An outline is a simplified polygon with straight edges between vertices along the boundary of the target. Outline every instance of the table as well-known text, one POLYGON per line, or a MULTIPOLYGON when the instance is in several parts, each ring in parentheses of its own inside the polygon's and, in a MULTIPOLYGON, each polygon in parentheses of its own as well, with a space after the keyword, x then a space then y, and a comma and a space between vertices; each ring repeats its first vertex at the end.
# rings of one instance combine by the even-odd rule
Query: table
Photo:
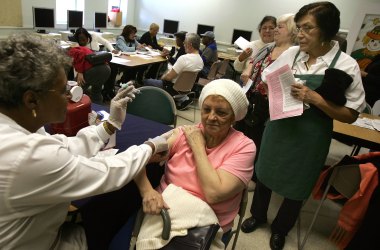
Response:
MULTIPOLYGON (((364 147, 378 151, 380 151, 380 132, 378 131, 365 128, 350 124, 344 123, 334 120, 333 138, 346 143, 353 144, 358 146, 358 150, 352 153, 354 155, 358 154, 360 147, 364 147)), ((364 117, 372 119, 380 119, 380 116, 375 116, 368 114, 360 114, 360 117, 364 117)))
POLYGON ((238 55, 226 53, 227 52, 222 52, 218 51, 218 58, 222 60, 223 60, 235 61, 237 59, 238 55))
POLYGON ((126 67, 135 67, 142 66, 146 65, 160 63, 165 62, 168 60, 167 59, 161 56, 155 56, 148 59, 140 57, 141 56, 135 55, 126 55, 122 54, 121 56, 115 57, 111 60, 111 63, 126 67), (118 58, 120 58, 128 60, 129 61, 125 62, 118 61, 118 58))

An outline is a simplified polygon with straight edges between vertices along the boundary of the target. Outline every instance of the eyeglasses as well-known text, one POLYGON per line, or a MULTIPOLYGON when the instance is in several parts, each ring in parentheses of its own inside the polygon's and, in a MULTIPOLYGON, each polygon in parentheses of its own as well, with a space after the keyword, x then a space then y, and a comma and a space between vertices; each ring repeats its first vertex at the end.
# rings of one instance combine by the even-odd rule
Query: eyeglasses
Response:
POLYGON ((59 91, 55 89, 50 89, 46 91, 51 92, 56 92, 61 95, 65 95, 65 96, 70 98, 72 95, 69 89, 66 89, 64 93, 61 91, 59 91))
POLYGON ((317 26, 313 27, 308 26, 305 26, 301 27, 296 27, 297 34, 298 33, 302 32, 300 33, 304 34, 310 34, 310 33, 313 29, 318 28, 317 26))

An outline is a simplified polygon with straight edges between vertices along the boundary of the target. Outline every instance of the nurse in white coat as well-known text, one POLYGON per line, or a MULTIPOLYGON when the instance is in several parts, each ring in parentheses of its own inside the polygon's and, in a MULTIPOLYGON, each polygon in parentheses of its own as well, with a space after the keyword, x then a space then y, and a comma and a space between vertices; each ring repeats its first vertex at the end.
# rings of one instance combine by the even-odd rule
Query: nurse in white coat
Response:
POLYGON ((67 137, 63 135, 49 135, 42 129, 45 124, 64 122, 68 97, 66 90, 67 78, 65 72, 71 64, 70 58, 53 43, 32 35, 23 34, 11 36, 0 42, 0 101, 0 186, 0 249, 87 249, 86 239, 82 228, 78 226, 63 227, 70 201, 111 191, 123 186, 134 178, 155 153, 165 151, 167 147, 166 141, 163 137, 154 138, 139 146, 133 146, 116 155, 100 159, 94 157, 104 146, 116 129, 120 129, 125 119, 127 103, 134 98, 135 89, 131 85, 119 92, 111 102, 109 120, 97 126, 92 126, 81 129, 75 137, 67 137))

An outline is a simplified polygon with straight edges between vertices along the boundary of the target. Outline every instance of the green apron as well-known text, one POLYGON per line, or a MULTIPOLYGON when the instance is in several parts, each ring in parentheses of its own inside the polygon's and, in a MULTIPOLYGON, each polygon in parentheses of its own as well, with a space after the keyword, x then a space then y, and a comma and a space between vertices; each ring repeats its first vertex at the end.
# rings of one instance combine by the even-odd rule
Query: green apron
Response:
MULTIPOLYGON (((328 153, 332 135, 333 125, 332 119, 314 106, 310 104, 311 108, 305 110, 301 116, 294 117, 271 121, 266 126, 263 136, 260 153, 255 169, 259 181, 272 190, 284 197, 295 200, 304 200, 308 198, 323 167, 328 153)), ((295 75, 295 77, 306 81, 306 86, 313 90, 317 88, 321 85, 324 75, 295 75)), ((333 68, 341 52, 339 50, 328 68, 333 68)), ((293 62, 294 64, 299 54, 299 51, 293 62)))

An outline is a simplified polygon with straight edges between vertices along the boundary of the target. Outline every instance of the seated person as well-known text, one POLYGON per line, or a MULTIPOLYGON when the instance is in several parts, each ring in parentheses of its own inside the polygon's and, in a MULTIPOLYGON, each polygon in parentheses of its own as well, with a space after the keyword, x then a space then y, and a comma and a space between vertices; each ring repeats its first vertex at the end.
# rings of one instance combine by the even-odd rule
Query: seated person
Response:
MULTIPOLYGON (((146 214, 158 214, 162 208, 168 207, 160 194, 172 183, 204 201, 213 209, 225 234, 229 232, 233 225, 234 219, 238 212, 242 193, 246 187, 253 173, 253 163, 255 155, 255 145, 252 140, 235 130, 231 125, 243 118, 247 112, 248 100, 238 84, 232 80, 220 79, 211 82, 204 87, 199 98, 199 105, 201 109, 201 124, 193 126, 186 126, 175 128, 168 140, 169 148, 169 153, 165 171, 157 190, 154 190, 143 172, 135 179, 143 199, 143 209, 146 214)), ((169 215, 171 210, 169 206, 169 215)))
POLYGON ((107 50, 113 53, 117 53, 118 51, 114 49, 111 43, 107 40, 102 37, 102 36, 95 32, 91 32, 91 34, 84 28, 78 28, 75 32, 74 37, 75 41, 83 45, 80 46, 85 46, 93 51, 100 51, 100 47, 99 44, 100 44, 104 45, 107 50))
POLYGON ((104 64, 94 65, 90 64, 86 59, 86 55, 93 53, 93 51, 87 47, 92 43, 92 37, 85 28, 79 28, 75 34, 76 39, 79 45, 78 47, 74 47, 69 49, 68 53, 73 59, 73 67, 77 73, 76 78, 78 85, 82 87, 85 93, 86 93, 91 85, 91 91, 88 91, 92 102, 102 104, 103 102, 102 90, 103 86, 109 77, 111 70, 109 65, 105 63, 104 64))
POLYGON ((205 49, 202 51, 201 56, 204 63, 204 66, 202 70, 199 75, 199 76, 203 78, 207 78, 207 76, 213 63, 217 61, 218 60, 217 47, 214 34, 212 31, 208 31, 203 34, 201 34, 202 39, 202 43, 205 45, 205 49))
POLYGON ((183 55, 184 56, 179 57, 175 64, 173 65, 172 69, 165 73, 161 78, 161 80, 153 79, 146 79, 143 81, 144 85, 153 86, 163 88, 167 91, 172 95, 179 94, 173 88, 174 83, 175 85, 176 80, 181 73, 185 71, 198 72, 203 68, 203 63, 202 59, 198 53, 200 45, 200 38, 197 34, 193 33, 188 33, 185 40, 184 44, 185 50, 187 54, 183 55))
MULTIPOLYGON (((136 79, 137 82, 141 83, 143 76, 143 74, 146 68, 145 66, 136 67, 128 68, 120 67, 116 64, 111 64, 111 74, 107 81, 107 82, 104 86, 103 93, 103 97, 106 101, 112 99, 115 94, 114 92, 114 88, 116 77, 119 71, 123 71, 123 75, 121 79, 121 82, 125 83, 131 80, 136 79)), ((136 35, 137 31, 136 27, 130 25, 126 25, 123 29, 121 35, 117 36, 116 43, 116 49, 123 52, 134 52, 139 49, 142 49, 144 46, 139 43, 136 39, 136 35)))
POLYGON ((186 36, 187 31, 181 31, 174 34, 176 39, 176 44, 178 47, 177 53, 176 53, 174 57, 170 56, 169 57, 169 63, 172 65, 174 65, 178 58, 183 55, 186 54, 185 47, 184 48, 184 43, 186 36))
MULTIPOLYGON (((155 49, 161 51, 163 56, 165 56, 169 55, 169 51, 163 47, 158 44, 157 39, 156 37, 159 30, 159 25, 153 22, 150 26, 149 31, 145 32, 141 37, 139 41, 140 43, 145 45, 153 49, 155 49)), ((150 79, 148 78, 156 79, 160 65, 161 64, 155 64, 151 65, 147 72, 145 74, 145 78, 150 79)))

